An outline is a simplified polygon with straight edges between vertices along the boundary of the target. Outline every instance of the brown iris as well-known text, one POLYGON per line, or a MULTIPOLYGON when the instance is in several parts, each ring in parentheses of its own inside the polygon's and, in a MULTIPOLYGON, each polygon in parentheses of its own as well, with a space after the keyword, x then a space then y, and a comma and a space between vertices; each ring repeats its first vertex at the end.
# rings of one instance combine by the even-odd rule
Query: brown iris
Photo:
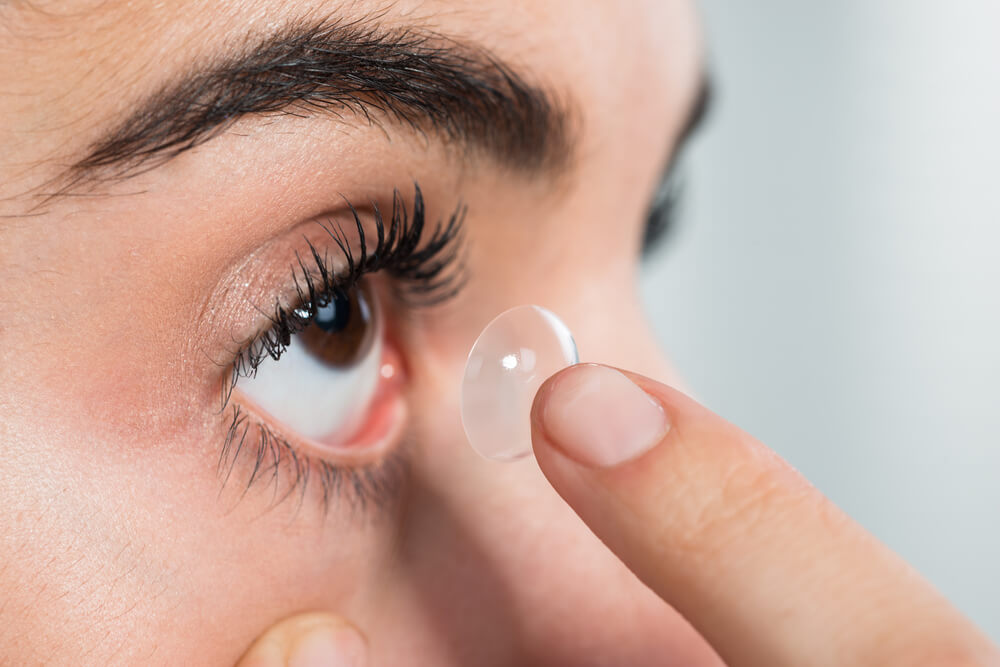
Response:
POLYGON ((370 349, 374 335, 373 313, 369 303, 368 290, 363 286, 344 292, 338 291, 323 304, 317 307, 315 316, 311 325, 298 334, 301 341, 311 355, 328 366, 337 368, 352 366, 361 360, 370 349))

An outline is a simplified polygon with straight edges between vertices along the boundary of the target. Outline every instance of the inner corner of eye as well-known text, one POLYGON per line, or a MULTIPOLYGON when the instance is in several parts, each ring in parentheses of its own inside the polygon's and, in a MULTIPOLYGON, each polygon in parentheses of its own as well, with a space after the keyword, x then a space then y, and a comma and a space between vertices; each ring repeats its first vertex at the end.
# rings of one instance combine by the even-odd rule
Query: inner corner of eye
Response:
POLYGON ((235 395, 271 429, 304 446, 317 456, 369 456, 387 448, 400 427, 404 412, 399 355, 385 339, 378 306, 370 289, 337 290, 316 300, 310 307, 308 319, 291 338, 277 359, 264 355, 250 376, 238 379, 235 395))

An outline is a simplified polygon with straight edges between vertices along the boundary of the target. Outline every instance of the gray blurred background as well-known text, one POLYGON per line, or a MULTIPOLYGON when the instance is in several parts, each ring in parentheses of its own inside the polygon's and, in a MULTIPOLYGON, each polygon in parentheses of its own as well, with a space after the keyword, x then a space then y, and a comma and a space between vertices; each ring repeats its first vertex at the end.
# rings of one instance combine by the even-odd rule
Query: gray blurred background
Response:
POLYGON ((659 336, 698 399, 772 446, 838 504, 921 571, 995 639, 1000 640, 1000 223, 1000 6, 999 0, 842 0, 832 3, 791 0, 702 0, 718 92, 713 117, 687 153, 687 193, 678 227, 649 263, 643 288, 659 336))

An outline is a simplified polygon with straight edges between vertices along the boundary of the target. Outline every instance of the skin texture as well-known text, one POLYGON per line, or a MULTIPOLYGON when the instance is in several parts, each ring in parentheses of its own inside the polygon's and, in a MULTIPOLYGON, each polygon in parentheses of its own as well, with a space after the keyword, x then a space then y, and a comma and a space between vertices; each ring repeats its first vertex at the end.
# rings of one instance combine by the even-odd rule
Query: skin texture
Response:
POLYGON ((564 317, 587 356, 669 380, 674 377, 645 324, 634 292, 645 209, 696 93, 702 58, 695 17, 687 2, 427 2, 394 4, 314 2, 135 3, 83 1, 0 4, 0 410, 0 591, 0 664, 233 664, 265 629, 290 615, 316 610, 340 613, 364 632, 372 664, 579 665, 718 664, 714 653, 680 616, 632 576, 561 500, 532 460, 502 466, 481 460, 467 447, 458 417, 458 385, 467 348, 493 314, 519 303, 544 304, 564 317), (414 313, 385 299, 386 322, 405 364, 405 470, 382 499, 364 504, 334 498, 325 511, 314 486, 301 500, 276 503, 267 484, 245 489, 245 461, 225 485, 216 470, 229 419, 219 412, 219 389, 234 342, 264 326, 253 304, 269 303, 287 286, 289 262, 308 220, 343 209, 343 199, 387 201, 394 187, 406 191, 419 180, 433 220, 466 203, 468 284, 456 300, 414 313), (357 18, 375 13, 388 25, 422 25, 489 50, 560 94, 574 111, 574 155, 563 175, 529 177, 410 129, 331 117, 246 118, 210 142, 144 174, 41 204, 39 194, 136 100, 201 59, 294 16, 357 18))
MULTIPOLYGON (((0 4, 0 404, 0 664, 285 665, 308 656, 318 664, 427 665, 718 665, 774 665, 997 664, 996 649, 914 572, 836 509, 767 448, 685 396, 642 318, 634 287, 645 214, 657 181, 696 103, 703 57, 692 7, 683 0, 345 3, 229 2, 149 3, 83 0, 0 4), (73 168, 152 91, 284 24, 334 20, 426 31, 508 62, 529 85, 544 88, 565 114, 569 151, 563 159, 519 165, 489 131, 467 142, 432 127, 351 113, 254 114, 224 126, 212 140, 125 178, 73 179, 73 168), (237 388, 221 412, 222 391, 241 344, 269 329, 271 303, 294 307, 294 261, 312 242, 331 250, 316 221, 352 222, 345 199, 361 204, 361 228, 374 226, 371 202, 389 211, 394 188, 406 195, 418 181, 432 222, 465 205, 466 287, 448 302, 420 310, 400 299, 388 274, 368 277, 393 374, 380 385, 392 406, 379 446, 330 449, 270 417, 237 388), (458 413, 459 382, 467 350, 484 324, 501 311, 524 302, 547 306, 566 320, 585 356, 629 371, 582 363, 546 381, 530 413, 535 458, 502 465, 478 458, 466 444, 458 413), (289 444, 271 475, 267 455, 222 456, 233 405, 289 444), (290 460, 353 471, 358 484, 291 486, 290 460)), ((521 158, 531 154, 522 136, 507 137, 521 158)), ((423 53, 402 76, 418 79, 423 53)))

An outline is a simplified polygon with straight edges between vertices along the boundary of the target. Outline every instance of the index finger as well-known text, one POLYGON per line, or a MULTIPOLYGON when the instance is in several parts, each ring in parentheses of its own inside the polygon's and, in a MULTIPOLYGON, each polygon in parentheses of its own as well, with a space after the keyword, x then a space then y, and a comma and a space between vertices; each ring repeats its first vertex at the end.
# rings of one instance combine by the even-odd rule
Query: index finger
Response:
POLYGON ((686 617, 730 665, 826 664, 981 664, 998 658, 987 640, 906 564, 846 516, 768 448, 680 392, 644 377, 591 363, 568 368, 549 379, 538 392, 531 412, 535 458, 554 487, 601 539, 652 589, 686 617))

